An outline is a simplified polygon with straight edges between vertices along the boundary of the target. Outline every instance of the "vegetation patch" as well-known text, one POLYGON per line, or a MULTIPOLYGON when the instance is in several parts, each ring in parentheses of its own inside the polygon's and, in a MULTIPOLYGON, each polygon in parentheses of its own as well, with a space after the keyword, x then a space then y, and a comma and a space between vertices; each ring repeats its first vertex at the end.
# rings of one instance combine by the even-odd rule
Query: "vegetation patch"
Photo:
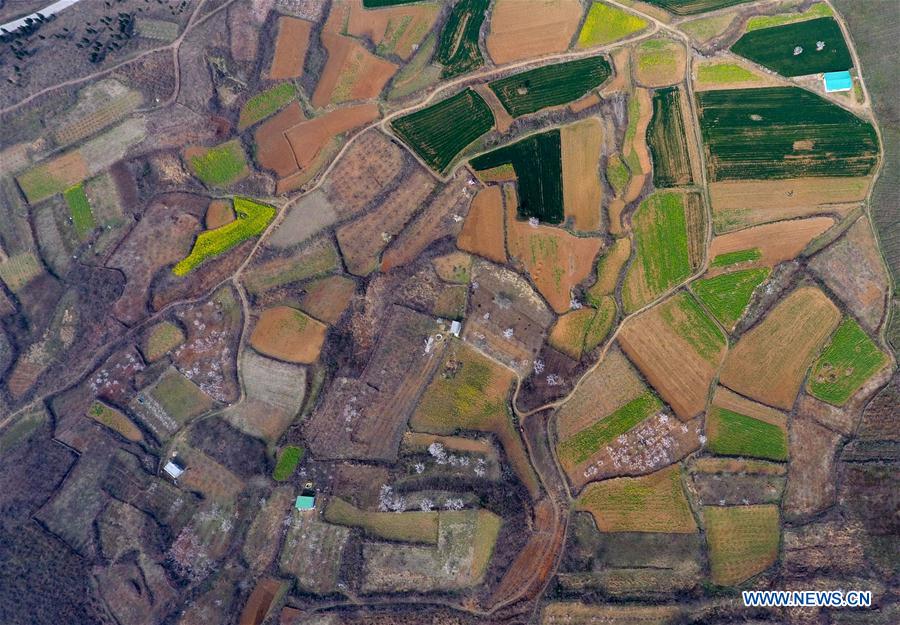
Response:
POLYGON ((474 70, 483 65, 484 61, 478 44, 480 31, 490 0, 461 0, 453 8, 441 34, 436 59, 443 66, 442 77, 448 78, 474 70))
POLYGON ((616 41, 643 30, 648 26, 648 22, 641 18, 616 7, 600 2, 594 2, 591 6, 578 37, 577 47, 586 48, 602 45, 616 41))
POLYGON ((646 87, 656 87, 674 84, 680 82, 684 76, 685 64, 685 51, 680 43, 667 39, 650 39, 638 44, 634 50, 635 63, 634 68, 634 79, 646 87))
POLYGON ((631 176, 628 167, 618 154, 613 154, 607 160, 606 173, 606 177, 616 196, 621 195, 629 181, 631 176))
POLYGON ((699 65, 697 71, 697 83, 705 85, 730 84, 735 83, 758 82, 762 79, 750 70, 738 64, 725 62, 723 63, 707 63, 699 65))
POLYGON ((87 411, 88 416, 121 435, 129 441, 136 442, 143 440, 143 436, 139 428, 120 411, 96 399, 87 411))
POLYGON ((846 316, 813 366, 807 386, 810 394, 822 400, 837 406, 844 405, 863 383, 888 363, 888 357, 878 347, 854 319, 846 316))
POLYGON ((83 240, 92 232, 96 225, 89 201, 85 193, 83 184, 79 183, 65 191, 64 196, 66 203, 69 207, 74 228, 79 239, 83 240))
POLYGON ((769 268, 756 268, 725 273, 711 278, 701 279, 692 283, 691 288, 700 300, 729 331, 733 329, 743 314, 755 290, 769 275, 769 268))
POLYGON ((693 182, 690 157, 687 147, 687 138, 681 106, 680 92, 678 88, 672 87, 655 91, 653 99, 653 116, 647 130, 647 139, 653 162, 653 182, 657 188, 689 185, 693 182))
POLYGON ((304 454, 304 448, 292 445, 287 445, 279 451, 276 465, 273 471, 272 477, 276 481, 285 481, 291 477, 304 454))
POLYGON ((747 262, 753 262, 759 260, 762 256, 762 251, 758 248, 749 248, 747 249, 724 253, 715 256, 711 262, 709 267, 719 268, 747 262))
POLYGON ((174 266, 173 273, 178 276, 184 276, 209 258, 216 256, 225 252, 246 240, 262 233, 277 213, 275 208, 244 197, 234 197, 234 207, 237 217, 234 221, 216 229, 204 231, 199 234, 189 255, 174 266))
POLYGON ((661 7, 672 13, 679 15, 689 15, 716 10, 748 2, 750 0, 643 0, 650 4, 661 7))
POLYGON ((535 69, 490 82, 488 86, 496 95, 506 110, 515 118, 544 108, 561 105, 576 100, 604 82, 611 74, 610 65, 602 55, 578 60, 542 66, 535 69))
POLYGON ((844 40, 840 26, 831 16, 778 26, 754 30, 745 34, 731 47, 731 51, 788 77, 799 76, 825 72, 840 71, 850 69, 853 65, 852 58, 844 40))
POLYGON ((250 98, 241 108, 238 126, 239 130, 243 130, 270 116, 282 108, 294 99, 297 93, 295 85, 289 81, 270 88, 250 98))
POLYGON ((718 455, 737 456, 745 456, 780 461, 787 460, 788 448, 787 434, 783 423, 779 426, 714 405, 709 412, 706 424, 706 430, 709 438, 708 447, 710 451, 718 455))
POLYGON ((532 135, 522 140, 477 157, 470 162, 476 171, 491 169, 506 164, 511 164, 517 175, 519 200, 518 209, 518 216, 523 219, 534 218, 547 223, 560 223, 564 216, 560 131, 556 129, 548 132, 532 135))
POLYGON ((577 360, 581 359, 582 355, 591 351, 598 346, 609 333, 616 315, 616 308, 615 301, 612 297, 604 296, 597 301, 597 308, 582 308, 560 316, 550 333, 548 340, 553 347, 577 360))
POLYGON ((805 176, 828 177, 866 176, 874 169, 878 158, 878 138, 871 124, 817 95, 796 87, 774 87, 742 90, 703 91, 697 94, 700 110, 700 121, 711 181, 750 179, 783 179, 805 176))
POLYGON ((780 515, 777 505, 754 505, 727 507, 705 507, 703 511, 709 554, 712 582, 718 585, 736 585, 769 568, 777 558, 780 536, 780 515))
POLYGON ((236 182, 249 174, 246 156, 238 138, 217 146, 210 148, 193 147, 186 150, 185 155, 192 172, 206 185, 210 187, 226 187, 236 182))
POLYGON ((812 19, 833 16, 831 8, 823 2, 812 5, 805 11, 798 13, 789 13, 773 15, 766 15, 754 16, 749 19, 745 30, 750 31, 769 28, 795 22, 812 19))
POLYGON ((163 321, 152 328, 147 336, 142 349, 144 356, 148 362, 154 362, 160 359, 167 353, 185 341, 185 335, 179 326, 167 321, 163 321))
POLYGON ((332 497, 329 502, 324 513, 325 520, 335 524, 362 528, 369 536, 391 540, 414 543, 437 544, 439 525, 439 511, 385 512, 373 512, 358 509, 350 503, 338 497, 332 497))
POLYGON ((430 167, 439 172, 445 171, 459 153, 481 136, 490 130, 494 123, 494 118, 490 108, 480 95, 470 88, 436 104, 392 121, 391 125, 394 130, 430 167))

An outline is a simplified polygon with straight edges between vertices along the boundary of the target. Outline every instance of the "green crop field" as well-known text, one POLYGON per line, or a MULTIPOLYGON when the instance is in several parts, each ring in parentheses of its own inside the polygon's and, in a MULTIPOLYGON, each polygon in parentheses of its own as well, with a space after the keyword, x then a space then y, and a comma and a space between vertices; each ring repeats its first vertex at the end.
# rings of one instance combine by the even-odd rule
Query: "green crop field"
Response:
POLYGON ((658 192, 645 199, 634 214, 633 223, 636 245, 636 256, 627 273, 622 295, 626 311, 634 311, 686 278, 692 273, 688 242, 688 226, 685 211, 684 194, 675 192, 658 192))
POLYGON ((580 431, 572 437, 559 443, 558 448, 559 456, 572 464, 577 464, 586 460, 602 446, 608 443, 621 434, 625 433, 662 407, 662 403, 652 392, 647 391, 613 412, 608 416, 588 427, 580 431))
POLYGON ((744 456, 781 461, 786 460, 788 455, 788 444, 786 431, 776 425, 715 406, 710 409, 706 427, 709 438, 708 447, 711 452, 719 455, 744 456))
POLYGON ((788 77, 850 69, 854 64, 838 24, 831 16, 816 19, 756 30, 746 33, 731 47, 731 51, 788 77))
POLYGON ((214 147, 206 149, 204 153, 188 158, 189 164, 194 174, 206 185, 212 187, 222 187, 230 185, 246 175, 249 171, 244 150, 239 140, 235 139, 214 147))
POLYGON ((741 90, 725 90, 701 92, 697 96, 700 109, 700 123, 707 155, 711 181, 743 179, 781 179, 805 176, 864 176, 872 172, 878 160, 878 140, 874 128, 867 122, 819 96, 797 87, 775 87, 741 90))
POLYGON ((534 112, 544 108, 561 105, 576 100, 604 82, 611 74, 611 67, 604 57, 597 56, 573 61, 544 66, 494 81, 488 85, 498 98, 506 110, 514 117, 534 112))
POLYGON ((288 445, 281 449, 278 455, 277 462, 272 475, 274 480, 279 481, 285 481, 291 477, 304 454, 304 448, 292 445, 288 445))
POLYGON ((766 15, 754 16, 749 19, 747 23, 746 30, 751 31, 779 26, 790 23, 812 19, 832 16, 833 12, 829 6, 823 2, 815 4, 805 11, 799 13, 795 12, 773 15, 766 15))
POLYGON ((723 267, 746 262, 751 262, 761 258, 761 251, 757 248, 750 248, 748 249, 725 253, 717 255, 710 263, 710 267, 723 267))
POLYGON ((263 232, 276 214, 275 208, 254 201, 248 198, 234 197, 234 206, 237 217, 234 221, 214 230, 203 231, 199 234, 189 255, 174 266, 173 271, 175 275, 182 276, 191 271, 207 259, 227 251, 238 244, 263 232))
POLYGON ((743 314, 755 290, 769 275, 769 268, 756 268, 725 273, 711 278, 696 280, 691 286, 692 290, 703 303, 727 329, 731 330, 743 314))
POLYGON ((725 8, 747 2, 750 0, 643 0, 650 4, 661 7, 677 15, 690 15, 725 8))
POLYGON ((780 537, 780 520, 779 507, 775 505, 747 505, 726 507, 708 506, 702 508, 709 552, 711 580, 716 585, 736 585, 770 567, 777 560, 780 537))
POLYGON ((290 82, 285 82, 257 94, 249 99, 241 108, 238 126, 240 131, 270 116, 282 108, 295 98, 297 93, 295 85, 290 82))
POLYGON ((888 357, 877 346, 853 318, 846 317, 835 332, 825 349, 813 366, 809 377, 808 388, 811 395, 837 406, 845 404, 856 390, 870 377, 888 363, 888 357))
POLYGON ((392 121, 391 126, 397 133, 430 167, 439 172, 445 171, 459 153, 481 136, 490 130, 494 122, 493 115, 489 107, 481 97, 471 89, 467 89, 438 103, 392 121))
POLYGON ((758 76, 746 68, 734 63, 717 63, 713 64, 706 64, 698 66, 697 81, 702 84, 717 84, 743 82, 757 81, 761 80, 758 76))
POLYGON ((564 218, 563 200, 560 131, 556 129, 544 133, 532 135, 522 140, 477 157, 471 161, 471 165, 478 172, 510 163, 514 168, 518 181, 519 202, 518 211, 519 217, 525 219, 533 217, 548 223, 560 223, 564 218))
POLYGON ((675 333, 687 341, 697 354, 712 364, 717 365, 726 342, 723 335, 713 321, 700 306, 693 296, 686 292, 681 291, 659 307, 661 317, 669 327, 673 329, 675 333))
POLYGON ((676 86, 655 91, 653 99, 653 115, 647 130, 647 141, 652 156, 654 185, 659 188, 688 185, 693 183, 690 159, 686 143, 687 139, 680 102, 680 92, 676 86))
POLYGON ((78 238, 84 240, 94 229, 96 225, 89 201, 85 193, 83 184, 80 183, 64 191, 64 198, 70 210, 72 218, 72 222, 78 238))
POLYGON ((607 44, 624 38, 645 29, 648 25, 648 21, 616 7, 600 2, 595 2, 591 6, 579 35, 577 45, 581 48, 587 48, 607 44))
POLYGON ((444 66, 442 77, 447 78, 471 71, 483 65, 484 61, 478 42, 481 28, 490 0, 460 0, 453 8, 441 34, 436 59, 444 66))

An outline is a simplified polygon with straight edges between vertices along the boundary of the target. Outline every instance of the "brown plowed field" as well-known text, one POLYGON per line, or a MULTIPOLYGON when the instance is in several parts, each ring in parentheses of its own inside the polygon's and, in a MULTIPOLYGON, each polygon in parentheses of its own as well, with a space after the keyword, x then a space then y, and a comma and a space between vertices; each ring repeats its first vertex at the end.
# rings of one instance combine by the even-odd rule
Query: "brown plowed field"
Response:
POLYGON ((743 335, 727 356, 720 377, 721 383, 744 395, 766 404, 788 410, 793 404, 808 368, 840 320, 841 313, 821 290, 806 286, 797 289, 782 301, 757 325, 743 335))
POLYGON ((324 32, 321 37, 322 42, 328 53, 328 60, 323 70, 311 101, 312 105, 319 108, 334 104, 377 97, 398 68, 395 64, 375 56, 356 40, 336 34, 324 32))
POLYGON ((804 518, 817 514, 834 503, 835 495, 834 461, 837 447, 842 439, 841 435, 819 424, 804 414, 799 413, 792 421, 790 427, 790 442, 793 449, 803 451, 791 454, 788 472, 788 478, 783 503, 785 516, 792 519, 804 518))
POLYGON ((302 76, 303 68, 313 23, 293 17, 283 16, 278 19, 278 32, 275 50, 268 74, 268 79, 277 80, 302 76))
POLYGON ((497 0, 491 13, 490 28, 485 44, 489 55, 497 65, 524 59, 565 51, 579 25, 583 10, 579 0, 497 0))
POLYGON ((307 284, 304 288, 304 294, 300 300, 300 306, 303 311, 315 318, 329 324, 335 324, 346 309, 355 292, 356 282, 346 276, 329 276, 307 284))
POLYGON ((599 175, 599 159, 603 139, 602 126, 598 118, 589 118, 561 128, 561 139, 564 205, 565 217, 573 219, 575 229, 584 232, 600 230, 600 215, 602 196, 599 175))
POLYGON ((255 156, 258 163, 264 168, 275 171, 278 176, 282 178, 292 175, 299 170, 298 162, 294 155, 291 145, 285 135, 287 131, 306 120, 298 102, 292 102, 284 109, 266 121, 259 125, 254 134, 256 146, 255 156))
MULTIPOLYGON (((327 198, 341 219, 348 219, 362 211, 365 207, 390 185, 400 172, 404 163, 404 152, 386 136, 376 129, 371 129, 363 134, 350 146, 331 172, 327 186, 327 198)), ((365 108, 375 106, 366 104, 365 108)))
POLYGON ((325 27, 326 31, 351 35, 372 40, 379 54, 395 54, 404 60, 408 60, 424 37, 434 25, 440 11, 440 4, 436 2, 423 2, 408 6, 398 6, 373 9, 365 9, 361 0, 334 0, 325 27))
POLYGON ((504 236, 503 194, 500 186, 490 186, 479 191, 472 203, 462 229, 457 240, 457 245, 461 249, 499 263, 505 263, 507 258, 504 236))
POLYGON ((212 200, 209 205, 205 217, 205 227, 210 230, 220 227, 234 221, 235 217, 230 200, 212 200))
POLYGON ((250 345, 260 353, 289 362, 311 364, 317 360, 325 338, 327 327, 297 310, 286 306, 279 306, 265 310, 261 313, 250 338, 250 345))
MULTIPOLYGON (((759 266, 771 267, 783 261, 797 257, 807 244, 834 224, 834 220, 829 217, 816 217, 806 219, 785 221, 762 225, 719 236, 713 238, 709 251, 710 260, 721 254, 750 249, 758 249, 761 254, 760 258, 747 264, 742 264, 742 267, 759 266)), ((718 272, 714 269, 711 274, 718 272)))
POLYGON ((302 170, 308 167, 315 157, 325 146, 332 139, 338 135, 357 128, 378 118, 380 114, 376 104, 365 104, 337 110, 316 118, 303 122, 287 131, 285 135, 296 157, 298 166, 302 170))
POLYGON ((853 178, 799 178, 783 180, 733 181, 714 182, 709 185, 710 198, 716 232, 725 232, 748 226, 823 213, 834 213, 844 216, 866 197, 871 181, 870 177, 853 178))

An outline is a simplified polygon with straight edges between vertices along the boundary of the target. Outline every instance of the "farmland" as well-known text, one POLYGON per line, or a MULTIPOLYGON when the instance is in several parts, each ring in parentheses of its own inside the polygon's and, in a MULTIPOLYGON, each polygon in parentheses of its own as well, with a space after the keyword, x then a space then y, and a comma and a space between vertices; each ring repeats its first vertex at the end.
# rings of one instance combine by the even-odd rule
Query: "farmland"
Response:
POLYGON ((629 238, 621 238, 615 240, 611 248, 606 251, 598 261, 596 269, 597 279, 595 284, 591 286, 588 292, 589 298, 596 299, 614 292, 621 271, 630 256, 631 247, 629 238))
POLYGON ((285 82, 268 89, 251 97, 241 108, 238 126, 242 130, 270 116, 285 106, 296 97, 296 86, 290 82, 285 82))
POLYGON ((133 442, 137 442, 143 440, 143 436, 140 430, 122 413, 118 410, 99 401, 95 401, 88 410, 88 416, 123 436, 126 439, 133 442))
POLYGON ((560 130, 553 130, 545 133, 532 135, 525 139, 476 157, 471 162, 473 168, 478 171, 490 169, 507 164, 512 164, 518 179, 519 204, 517 209, 519 218, 526 219, 533 217, 541 221, 554 224, 562 221, 564 216, 560 130))
POLYGON ((185 150, 185 157, 193 173, 205 184, 211 187, 227 187, 248 175, 249 171, 244 150, 239 140, 233 140, 212 148, 190 147, 185 150))
POLYGON ((578 99, 591 90, 601 85, 611 75, 611 67, 603 55, 561 63, 548 65, 490 82, 488 86, 497 96, 504 107, 514 118, 549 107, 561 105, 578 99))
POLYGON ((65 200, 71 212, 72 222, 78 237, 83 240, 89 235, 96 226, 94 218, 89 201, 85 193, 83 184, 79 184, 66 190, 64 194, 65 200))
POLYGON ((653 98, 653 115, 647 133, 647 140, 653 161, 653 182, 657 188, 689 185, 693 182, 692 177, 690 157, 687 146, 688 140, 681 105, 680 91, 675 87, 656 91, 653 98))
POLYGON ((833 15, 831 8, 825 2, 817 2, 804 11, 773 15, 757 16, 752 17, 748 20, 746 28, 747 32, 752 31, 816 18, 829 17, 833 15))
POLYGON ((704 507, 703 515, 708 543, 712 582, 719 585, 736 585, 765 570, 776 561, 780 539, 779 508, 773 505, 758 505, 752 506, 718 507, 704 507))
POLYGON ((484 61, 478 43, 479 35, 490 0, 460 0, 453 8, 440 36, 436 58, 443 67, 442 77, 448 78, 474 70, 483 65, 484 61))
POLYGON ((500 187, 494 186, 481 190, 476 196, 472 203, 457 241, 459 248, 484 257, 490 260, 501 263, 506 261, 506 253, 504 231, 504 219, 503 196, 500 187))
POLYGON ((650 4, 661 7, 677 15, 691 15, 724 8, 741 4, 749 0, 645 0, 650 4))
POLYGON ((185 341, 185 335, 181 328, 170 322, 164 321, 151 328, 148 333, 142 349, 144 356, 150 363, 160 359, 167 353, 185 341))
POLYGON ((667 39, 652 39, 641 42, 634 48, 634 70, 635 80, 645 87, 661 87, 674 84, 680 81, 685 72, 686 61, 684 49, 680 43, 667 39))
POLYGON ((582 355, 590 352, 600 344, 607 336, 615 319, 616 309, 614 300, 608 296, 599 300, 597 309, 591 308, 583 308, 568 313, 560 317, 552 329, 548 339, 550 345, 576 359, 581 359, 582 355))
POLYGON ((851 69, 853 62, 838 23, 830 16, 783 25, 752 30, 741 37, 731 48, 733 52, 789 77, 851 69))
POLYGON ((731 62, 703 63, 697 67, 696 81, 699 88, 707 88, 732 87, 748 85, 749 86, 765 81, 762 77, 742 65, 731 62))
POLYGON ((728 330, 732 330, 741 317, 757 287, 765 281, 770 271, 766 268, 757 268, 724 273, 710 278, 700 279, 692 283, 691 288, 698 298, 728 330))
POLYGON ((325 510, 324 517, 329 523, 362 528, 370 536, 397 541, 428 544, 436 544, 438 540, 439 513, 435 511, 395 512, 372 512, 360 510, 341 498, 331 498, 325 510))
POLYGON ((847 316, 841 323, 810 371, 808 386, 809 392, 814 396, 835 405, 844 405, 856 390, 870 377, 888 363, 888 357, 877 346, 853 318, 847 316))
POLYGON ((500 65, 523 59, 536 57, 566 50, 579 25, 583 10, 579 0, 498 0, 494 5, 491 14, 491 26, 485 42, 488 53, 496 64, 500 65))
POLYGON ((564 213, 567 219, 571 219, 576 230, 583 232, 590 232, 599 230, 601 226, 601 211, 602 189, 598 173, 598 163, 602 149, 603 136, 601 123, 596 119, 587 119, 561 128, 561 141, 564 213))
POLYGON ((587 48, 607 44, 629 36, 644 30, 648 25, 647 21, 616 7, 600 2, 592 2, 578 37, 577 44, 579 48, 587 48))
POLYGON ((699 92, 697 96, 700 112, 700 125, 707 154, 710 181, 746 179, 784 179, 804 176, 827 177, 848 177, 869 175, 876 164, 878 147, 874 128, 868 123, 817 95, 795 87, 775 87, 746 90, 724 90, 699 92))
POLYGON ((289 362, 308 364, 315 362, 322 347, 327 329, 325 325, 309 317, 300 311, 285 305, 265 310, 261 314, 250 338, 250 343, 259 353, 289 362))
POLYGON ((787 457, 787 445, 786 420, 782 419, 780 426, 757 419, 721 407, 712 407, 707 420, 707 433, 709 437, 709 450, 714 453, 724 455, 745 456, 784 461, 787 457))
POLYGON ((277 481, 284 481, 290 478, 303 456, 304 451, 301 447, 289 445, 281 449, 278 454, 277 462, 272 475, 273 479, 277 481))
POLYGON ((184 276, 208 259, 223 253, 244 241, 260 234, 274 217, 276 212, 273 207, 242 197, 235 197, 234 202, 235 210, 238 216, 236 220, 217 229, 200 233, 196 239, 189 255, 175 265, 172 271, 177 276, 184 276))
POLYGON ((268 78, 272 80, 280 80, 298 77, 302 74, 313 25, 307 21, 287 16, 281 16, 278 20, 278 29, 274 54, 268 72, 268 78))
POLYGON ((311 99, 312 105, 319 108, 350 101, 371 99, 377 97, 397 70, 396 65, 371 53, 360 43, 354 39, 325 31, 320 37, 329 56, 311 99))
POLYGON ((480 96, 469 88, 452 97, 391 122, 392 128, 429 166, 439 172, 445 171, 460 152, 493 127, 494 119, 489 107, 480 96))

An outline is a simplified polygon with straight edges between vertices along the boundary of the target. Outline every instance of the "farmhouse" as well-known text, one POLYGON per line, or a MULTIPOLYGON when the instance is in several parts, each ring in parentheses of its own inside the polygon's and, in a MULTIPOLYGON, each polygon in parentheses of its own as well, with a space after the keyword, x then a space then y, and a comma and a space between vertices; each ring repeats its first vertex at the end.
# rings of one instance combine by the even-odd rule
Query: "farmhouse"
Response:
POLYGON ((184 468, 178 462, 174 460, 169 460, 164 467, 164 470, 171 478, 176 479, 181 476, 184 472, 184 468))

